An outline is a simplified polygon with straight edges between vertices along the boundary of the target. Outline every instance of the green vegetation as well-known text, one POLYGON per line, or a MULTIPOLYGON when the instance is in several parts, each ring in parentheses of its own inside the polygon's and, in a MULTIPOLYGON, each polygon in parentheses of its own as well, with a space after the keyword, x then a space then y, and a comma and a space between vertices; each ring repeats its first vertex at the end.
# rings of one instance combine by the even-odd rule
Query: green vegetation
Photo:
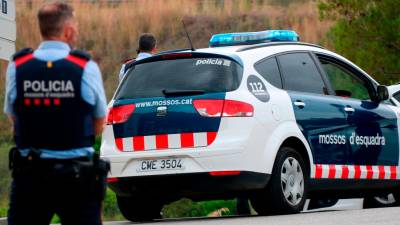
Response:
POLYGON ((327 36, 327 40, 328 44, 332 45, 336 52, 343 55, 368 72, 379 81, 385 84, 391 84, 400 80, 400 6, 400 0, 320 0, 319 3, 319 10, 322 18, 328 20, 334 20, 336 23, 330 30, 327 36))
POLYGON ((109 189, 107 189, 106 196, 104 200, 103 207, 103 211, 104 219, 107 220, 111 221, 112 220, 124 220, 123 216, 121 214, 117 205, 117 201, 115 193, 109 189))
POLYGON ((7 215, 8 201, 9 191, 11 179, 10 172, 8 168, 8 154, 10 147, 11 149, 11 144, 6 142, 0 142, 0 217, 4 217, 7 215))
POLYGON ((198 202, 194 202, 188 199, 182 199, 178 201, 170 204, 164 207, 162 211, 164 218, 170 218, 193 217, 216 216, 220 216, 235 215, 236 213, 236 200, 219 200, 198 202))

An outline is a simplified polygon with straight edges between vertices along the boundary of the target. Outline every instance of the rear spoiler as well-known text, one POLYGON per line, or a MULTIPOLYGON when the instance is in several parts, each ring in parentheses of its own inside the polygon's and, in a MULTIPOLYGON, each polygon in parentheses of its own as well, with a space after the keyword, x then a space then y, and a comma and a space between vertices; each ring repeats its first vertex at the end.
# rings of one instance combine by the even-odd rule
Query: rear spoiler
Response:
POLYGON ((155 56, 167 54, 172 53, 179 52, 188 51, 192 50, 189 48, 185 48, 181 49, 176 49, 164 51, 158 53, 153 56, 155 56))
POLYGON ((213 53, 209 53, 192 51, 185 49, 180 49, 176 50, 172 50, 159 53, 150 57, 129 63, 126 66, 126 71, 127 71, 131 68, 139 64, 153 62, 157 61, 170 60, 188 58, 223 58, 228 59, 234 61, 243 67, 243 63, 242 61, 238 56, 234 55, 228 55, 213 53))

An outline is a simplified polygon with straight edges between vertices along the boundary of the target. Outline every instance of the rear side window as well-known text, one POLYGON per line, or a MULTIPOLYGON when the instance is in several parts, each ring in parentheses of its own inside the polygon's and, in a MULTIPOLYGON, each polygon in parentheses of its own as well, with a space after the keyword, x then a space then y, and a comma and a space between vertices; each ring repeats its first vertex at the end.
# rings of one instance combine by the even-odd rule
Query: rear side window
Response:
POLYGON ((223 92, 227 92, 232 91, 238 88, 242 79, 243 69, 239 64, 232 60, 221 58, 184 58, 150 62, 137 65, 130 69, 117 94, 115 99, 130 99, 135 98, 158 97, 164 96, 163 90, 172 91, 198 90, 206 93, 223 92))
POLYGON ((324 94, 326 89, 324 83, 320 74, 314 62, 311 57, 308 53, 292 53, 278 56, 284 83, 284 88, 287 90, 306 92, 320 94, 324 94))
POLYGON ((260 62, 255 65, 255 68, 257 72, 261 75, 270 83, 276 87, 281 88, 282 88, 282 82, 277 62, 275 57, 273 57, 260 62))

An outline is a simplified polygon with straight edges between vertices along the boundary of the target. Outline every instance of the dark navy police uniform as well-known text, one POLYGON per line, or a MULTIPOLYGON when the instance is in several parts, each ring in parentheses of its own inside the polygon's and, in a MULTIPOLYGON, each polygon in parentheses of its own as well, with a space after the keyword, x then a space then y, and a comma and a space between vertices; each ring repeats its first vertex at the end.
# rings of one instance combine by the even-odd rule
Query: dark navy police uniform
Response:
POLYGON ((48 224, 55 213, 60 217, 62 224, 86 225, 101 224, 101 203, 104 197, 106 178, 109 167, 107 163, 100 160, 93 152, 94 136, 95 138, 93 121, 96 116, 101 117, 103 113, 99 113, 99 104, 104 105, 100 111, 104 111, 105 106, 104 89, 101 98, 95 96, 95 104, 89 100, 88 87, 82 87, 84 76, 88 76, 85 68, 90 61, 90 57, 81 51, 70 51, 64 54, 67 49, 60 43, 48 43, 55 46, 55 50, 61 46, 62 57, 48 61, 36 56, 32 50, 26 49, 16 54, 13 59, 14 69, 14 90, 16 94, 12 100, 12 113, 15 118, 14 129, 14 137, 17 147, 10 152, 10 168, 12 168, 13 179, 8 220, 9 225, 35 225, 48 224))

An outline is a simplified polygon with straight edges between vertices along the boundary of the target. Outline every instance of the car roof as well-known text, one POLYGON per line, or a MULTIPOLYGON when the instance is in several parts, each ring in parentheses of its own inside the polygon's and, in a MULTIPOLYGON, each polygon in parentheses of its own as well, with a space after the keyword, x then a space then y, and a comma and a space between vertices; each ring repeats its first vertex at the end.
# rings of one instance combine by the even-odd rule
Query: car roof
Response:
POLYGON ((324 49, 318 46, 304 43, 295 43, 285 42, 283 43, 273 43, 269 44, 265 43, 264 45, 240 45, 232 46, 216 47, 200 49, 195 51, 210 53, 229 55, 235 55, 241 58, 253 59, 257 60, 276 54, 288 51, 300 51, 302 50, 307 51, 311 51, 317 49, 324 49))

